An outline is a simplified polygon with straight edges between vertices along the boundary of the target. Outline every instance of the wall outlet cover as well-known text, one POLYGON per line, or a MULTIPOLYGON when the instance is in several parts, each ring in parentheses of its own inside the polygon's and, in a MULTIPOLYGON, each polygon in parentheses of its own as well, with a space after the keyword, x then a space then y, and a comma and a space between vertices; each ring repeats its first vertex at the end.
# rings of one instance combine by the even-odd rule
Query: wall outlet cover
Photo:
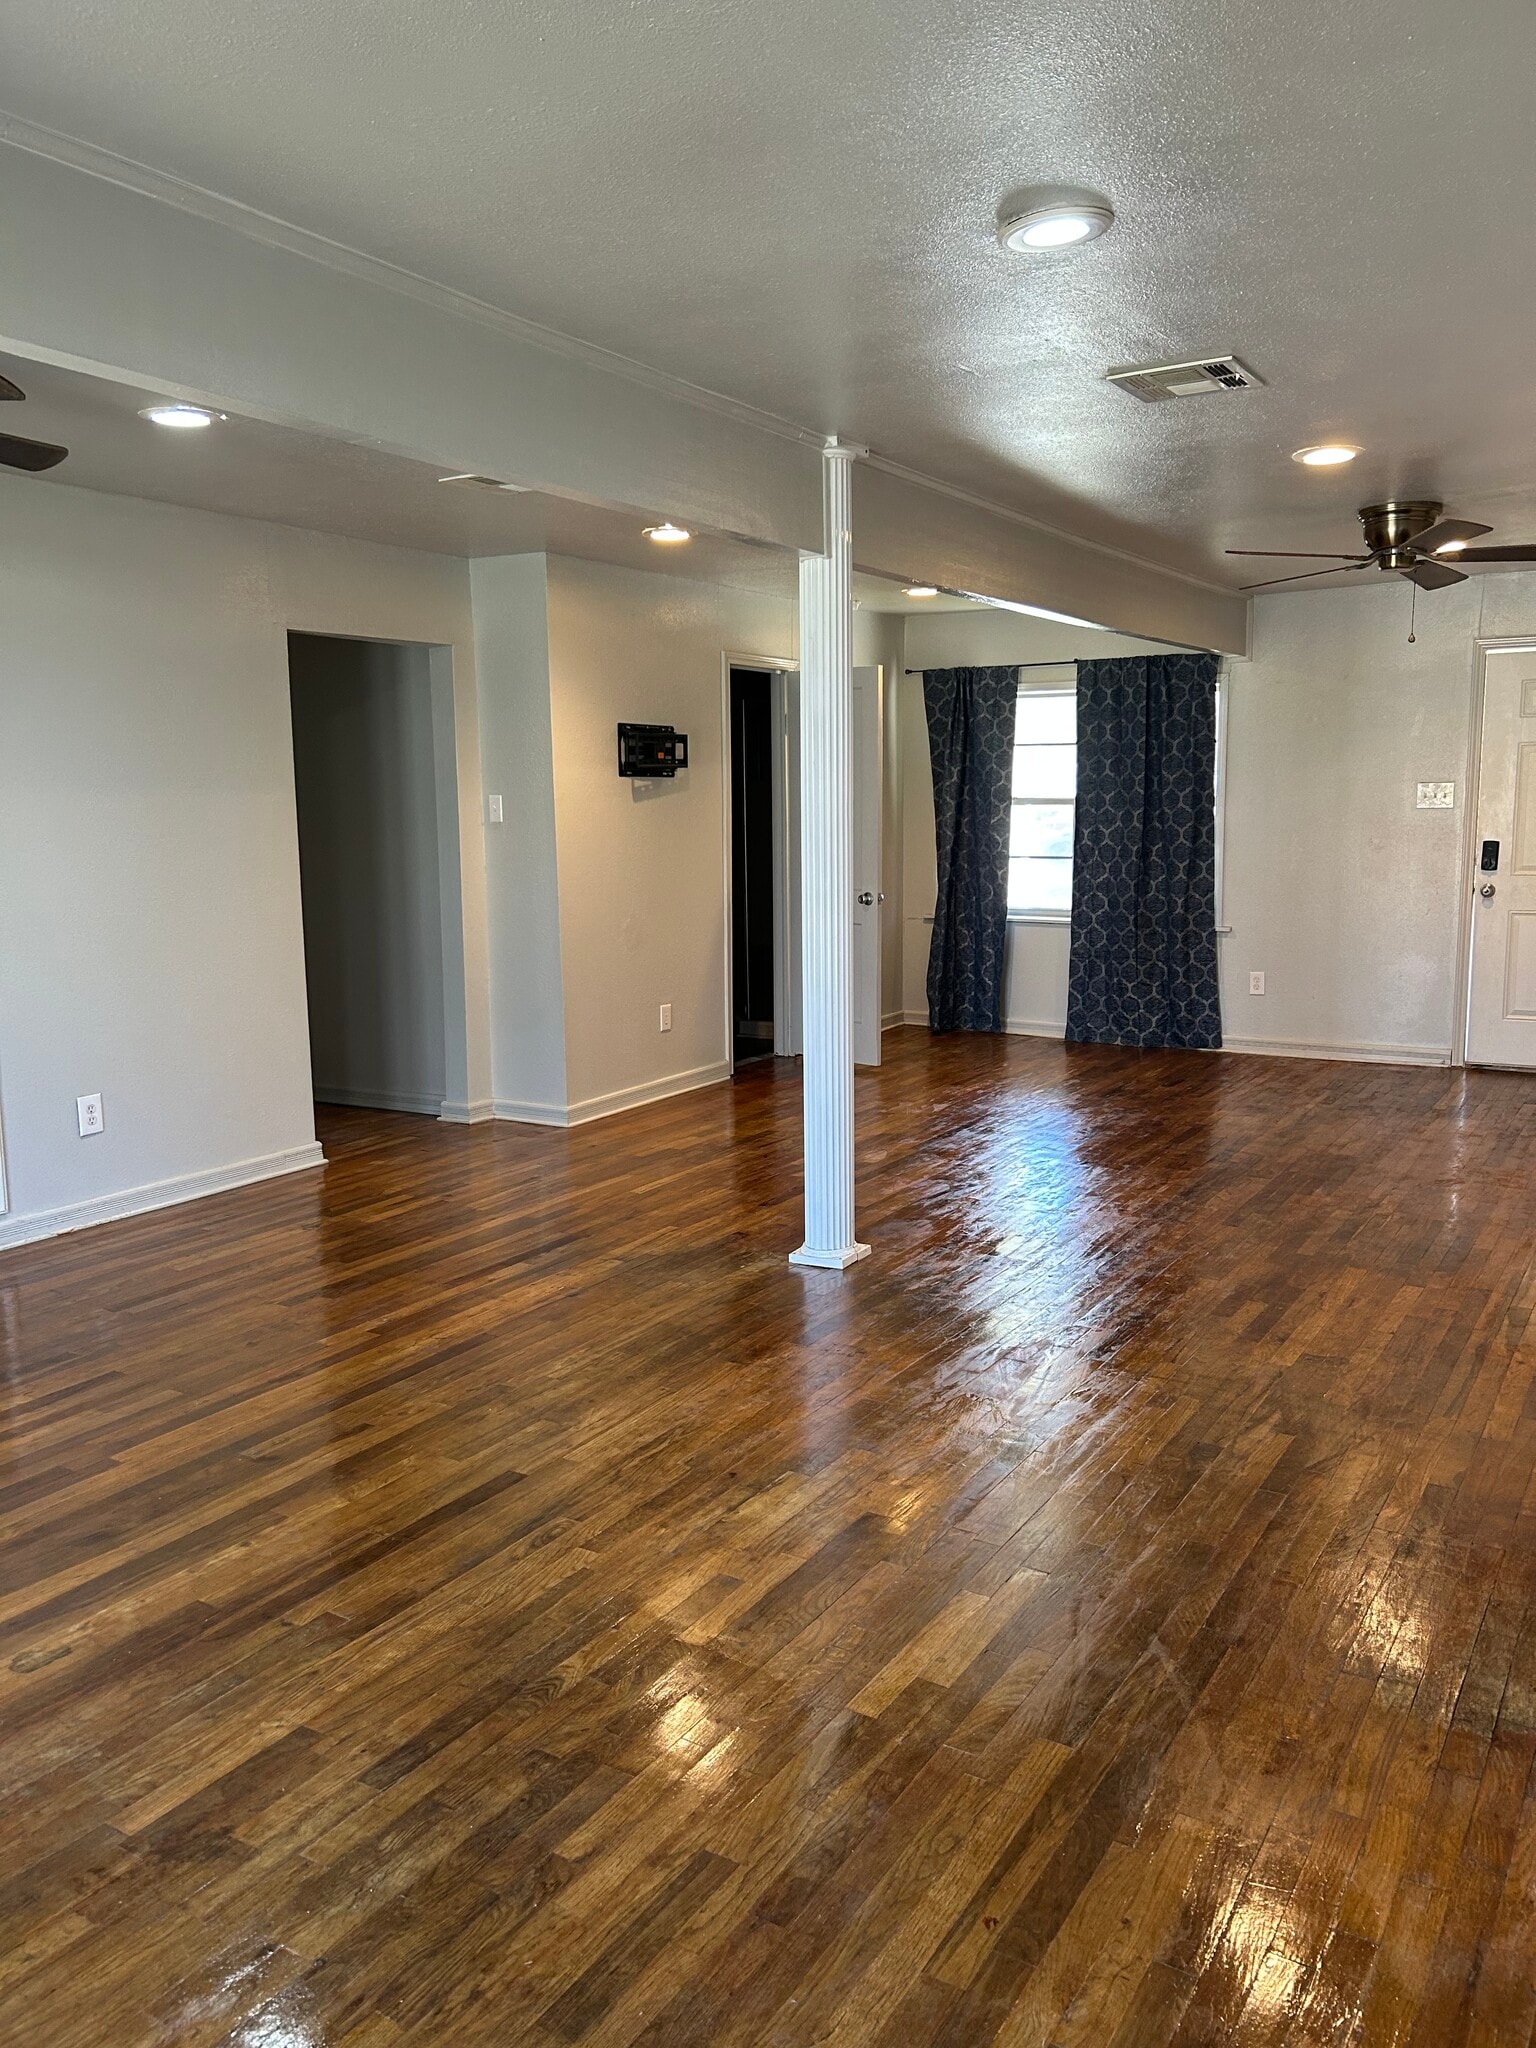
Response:
POLYGON ((1416 786, 1416 807, 1420 809, 1453 809, 1455 805, 1455 782, 1440 782, 1419 782, 1416 786))
POLYGON ((1266 993, 1265 982, 1265 971, 1257 970, 1249 972, 1249 994, 1254 995, 1262 995, 1266 993))
POLYGON ((101 1133, 104 1128, 102 1095, 97 1092, 77 1097, 77 1112, 79 1135, 85 1137, 101 1133))

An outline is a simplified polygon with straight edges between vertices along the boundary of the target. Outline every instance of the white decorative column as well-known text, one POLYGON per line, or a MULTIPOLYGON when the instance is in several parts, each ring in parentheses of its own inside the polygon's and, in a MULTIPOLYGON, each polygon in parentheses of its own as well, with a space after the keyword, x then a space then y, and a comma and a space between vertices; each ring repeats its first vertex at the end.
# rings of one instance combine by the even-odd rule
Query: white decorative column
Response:
POLYGON ((823 456, 824 553, 800 561, 801 835, 805 1241, 789 1263, 840 1270, 869 1255, 869 1247, 854 1237, 853 1008, 850 732, 852 722, 851 463, 863 451, 830 439, 823 456))

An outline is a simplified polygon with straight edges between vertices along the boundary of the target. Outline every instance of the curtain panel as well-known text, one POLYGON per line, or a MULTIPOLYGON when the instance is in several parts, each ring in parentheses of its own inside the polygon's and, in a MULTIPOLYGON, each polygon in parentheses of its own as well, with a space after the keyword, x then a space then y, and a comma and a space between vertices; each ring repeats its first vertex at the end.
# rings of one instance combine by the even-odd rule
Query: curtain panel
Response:
POLYGON ((923 684, 935 807, 938 882, 927 978, 931 1030, 1002 1031, 1003 1021, 1012 771, 1019 670, 1014 665, 924 671, 923 684))
POLYGON ((1146 1047, 1219 1048, 1222 1042, 1215 931, 1215 763, 1217 656, 1193 653, 1081 662, 1077 666, 1078 772, 1067 1028, 1068 1040, 1146 1047))

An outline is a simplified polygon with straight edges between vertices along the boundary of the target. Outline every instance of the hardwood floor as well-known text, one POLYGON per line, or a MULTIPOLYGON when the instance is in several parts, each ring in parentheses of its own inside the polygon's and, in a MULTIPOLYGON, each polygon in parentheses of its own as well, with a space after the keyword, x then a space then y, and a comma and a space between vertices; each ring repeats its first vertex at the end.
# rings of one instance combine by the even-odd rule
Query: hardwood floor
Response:
POLYGON ((950 1039, 904 1030, 859 1089, 866 1264, 841 1277, 787 1267, 798 1234, 797 1083, 786 1066, 569 1133, 327 1111, 329 1169, 0 1256, 0 1346, 7 1406, 0 1658, 0 2037, 36 2048, 163 2043, 769 2048, 1181 2048, 1211 2043, 1526 2044, 1536 2022, 1536 1084, 1530 1078, 950 1039))

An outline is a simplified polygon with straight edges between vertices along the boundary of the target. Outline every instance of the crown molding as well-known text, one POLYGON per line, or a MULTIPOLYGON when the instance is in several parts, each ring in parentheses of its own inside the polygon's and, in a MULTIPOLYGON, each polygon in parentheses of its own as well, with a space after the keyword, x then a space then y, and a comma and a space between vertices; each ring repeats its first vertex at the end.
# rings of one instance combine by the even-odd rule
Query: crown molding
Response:
MULTIPOLYGON (((668 398, 722 416, 742 426, 816 450, 846 444, 825 433, 511 312, 221 194, 93 144, 0 111, 0 143, 83 173, 368 284, 401 294, 437 311, 487 327, 518 342, 607 373, 668 398)), ((1006 505, 911 468, 858 445, 857 458, 897 480, 1055 540, 1218 596, 1233 596, 1231 588, 1056 527, 1006 505)))

